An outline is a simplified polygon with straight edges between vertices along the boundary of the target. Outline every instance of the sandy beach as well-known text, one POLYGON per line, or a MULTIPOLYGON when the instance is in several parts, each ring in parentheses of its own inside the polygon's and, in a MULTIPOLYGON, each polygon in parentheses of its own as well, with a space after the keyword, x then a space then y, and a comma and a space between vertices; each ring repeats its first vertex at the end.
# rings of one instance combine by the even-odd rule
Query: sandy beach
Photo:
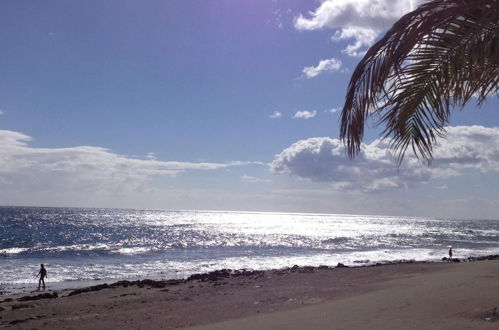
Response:
POLYGON ((499 307, 499 259, 469 262, 449 263, 408 263, 356 268, 298 267, 267 271, 221 271, 193 276, 187 280, 121 282, 76 290, 38 292, 0 296, 0 327, 16 329, 172 329, 182 328, 205 329, 499 329, 499 310, 494 317, 494 308, 499 307))

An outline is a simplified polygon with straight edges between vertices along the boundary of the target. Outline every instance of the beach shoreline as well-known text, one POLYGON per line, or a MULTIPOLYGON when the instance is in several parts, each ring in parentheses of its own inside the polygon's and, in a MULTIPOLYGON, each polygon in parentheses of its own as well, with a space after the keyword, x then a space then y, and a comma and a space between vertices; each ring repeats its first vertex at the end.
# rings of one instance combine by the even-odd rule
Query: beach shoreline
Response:
POLYGON ((35 276, 42 262, 47 266, 49 288, 55 290, 72 289, 124 280, 186 278, 190 275, 224 269, 240 269, 267 270, 289 267, 293 265, 317 267, 321 265, 335 266, 339 263, 349 266, 364 266, 384 261, 411 260, 437 262, 448 253, 448 245, 456 248, 454 256, 463 259, 468 257, 499 254, 499 220, 459 220, 428 217, 416 218, 396 216, 364 216, 333 214, 269 214, 264 212, 244 213, 225 212, 125 210, 118 209, 16 208, 2 208, 2 224, 0 256, 2 267, 0 278, 0 289, 8 293, 28 292, 36 288, 35 276))
MULTIPOLYGON (((375 266, 353 267, 295 267, 264 271, 236 270, 223 270, 202 274, 196 274, 181 280, 153 280, 121 281, 78 289, 39 293, 4 295, 0 297, 0 326, 10 328, 35 328, 39 327, 89 329, 94 328, 116 328, 133 329, 143 327, 170 329, 196 326, 206 329, 252 328, 247 325, 262 322, 262 328, 292 328, 293 324, 300 324, 298 319, 287 325, 288 320, 301 313, 306 313, 299 319, 305 322, 318 322, 313 313, 335 315, 331 311, 341 310, 342 305, 351 303, 351 299, 360 299, 356 306, 361 308, 363 295, 376 301, 382 296, 393 294, 397 297, 384 302, 406 301, 412 306, 403 318, 416 317, 420 308, 414 305, 414 297, 404 296, 403 288, 407 287, 417 291, 418 286, 431 286, 430 292, 440 292, 442 297, 456 303, 445 309, 450 311, 457 307, 460 322, 483 322, 483 329, 499 324, 485 319, 492 316, 492 309, 499 306, 499 299, 494 296, 484 299, 492 291, 499 292, 499 256, 484 256, 470 262, 413 262, 409 261, 375 266), (471 288, 475 294, 479 292, 483 299, 475 303, 474 310, 460 309, 456 304, 465 298, 473 300, 468 292, 471 288), (483 290, 488 284, 492 290, 483 290), (475 280, 477 274, 482 281, 475 280), (308 310, 312 307, 318 310, 308 310)), ((355 326, 362 328, 363 317, 347 317, 343 311, 343 323, 360 322, 355 326)), ((398 316, 386 312, 394 324, 398 316)), ((313 326, 321 330, 327 323, 325 319, 325 324, 313 326)), ((383 310, 382 304, 375 304, 378 309, 383 310)))
MULTIPOLYGON (((347 264, 339 263, 334 266, 327 265, 313 266, 304 266, 294 265, 290 267, 275 269, 250 269, 246 268, 238 269, 221 269, 200 273, 195 273, 183 278, 171 278, 145 277, 106 279, 102 279, 94 280, 90 279, 56 282, 47 281, 47 286, 48 290, 60 292, 69 291, 78 291, 82 289, 86 290, 94 288, 100 288, 113 287, 127 285, 137 285, 137 283, 157 283, 154 285, 163 285, 160 283, 178 283, 211 276, 244 276, 256 272, 277 272, 289 270, 310 269, 343 268, 354 268, 375 267, 388 265, 407 264, 419 264, 449 262, 464 262, 499 259, 499 255, 494 254, 490 255, 475 256, 463 258, 454 258, 450 261, 446 256, 438 260, 417 260, 409 259, 373 261, 367 260, 361 260, 355 264, 347 264)), ((25 285, 12 291, 12 288, 0 285, 0 297, 7 295, 32 294, 39 292, 35 289, 37 281, 33 281, 33 286, 25 285)))

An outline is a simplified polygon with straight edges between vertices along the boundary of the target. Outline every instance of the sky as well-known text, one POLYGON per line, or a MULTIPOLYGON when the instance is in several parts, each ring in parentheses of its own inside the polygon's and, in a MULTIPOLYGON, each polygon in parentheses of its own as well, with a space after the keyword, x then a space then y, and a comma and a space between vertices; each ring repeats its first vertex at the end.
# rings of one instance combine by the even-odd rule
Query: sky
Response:
POLYGON ((398 169, 385 142, 377 138, 381 128, 368 127, 361 154, 353 160, 348 159, 339 138, 339 117, 350 75, 366 50, 401 16, 417 6, 417 0, 170 0, 0 1, 0 205, 145 208, 402 215, 486 219, 499 219, 499 101, 493 96, 481 108, 472 102, 462 110, 455 110, 446 136, 435 148, 433 165, 427 166, 410 157, 398 169))

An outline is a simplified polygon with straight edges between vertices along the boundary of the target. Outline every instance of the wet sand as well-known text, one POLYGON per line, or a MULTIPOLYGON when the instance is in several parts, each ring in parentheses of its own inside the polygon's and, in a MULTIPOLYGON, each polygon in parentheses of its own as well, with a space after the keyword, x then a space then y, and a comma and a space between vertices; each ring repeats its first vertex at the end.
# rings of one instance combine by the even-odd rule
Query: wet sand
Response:
POLYGON ((327 268, 299 267, 261 272, 237 272, 222 271, 194 276, 187 280, 121 282, 85 289, 54 292, 23 294, 0 296, 0 327, 19 329, 173 329, 181 328, 210 329, 499 329, 499 310, 494 317, 494 308, 499 306, 499 259, 469 262, 451 263, 411 263, 352 268, 327 268))

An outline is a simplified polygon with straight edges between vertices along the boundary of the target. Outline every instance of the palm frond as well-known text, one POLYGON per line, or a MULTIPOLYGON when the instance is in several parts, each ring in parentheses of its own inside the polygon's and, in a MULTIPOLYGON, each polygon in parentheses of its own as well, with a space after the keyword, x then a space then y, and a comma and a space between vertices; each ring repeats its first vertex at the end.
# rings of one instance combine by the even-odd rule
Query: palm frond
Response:
POLYGON ((402 162, 406 149, 411 146, 416 155, 430 162, 432 158, 432 147, 436 137, 444 134, 452 109, 463 106, 473 97, 477 97, 477 103, 482 104, 488 95, 498 94, 499 76, 499 0, 434 0, 424 4, 414 11, 405 15, 393 25, 383 38, 370 48, 355 70, 348 87, 346 99, 341 118, 340 137, 344 140, 351 158, 360 151, 366 119, 375 114, 379 119, 376 123, 386 125, 382 135, 386 138, 391 138, 391 146, 396 152, 398 159, 402 162))

